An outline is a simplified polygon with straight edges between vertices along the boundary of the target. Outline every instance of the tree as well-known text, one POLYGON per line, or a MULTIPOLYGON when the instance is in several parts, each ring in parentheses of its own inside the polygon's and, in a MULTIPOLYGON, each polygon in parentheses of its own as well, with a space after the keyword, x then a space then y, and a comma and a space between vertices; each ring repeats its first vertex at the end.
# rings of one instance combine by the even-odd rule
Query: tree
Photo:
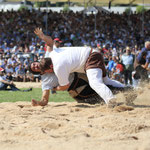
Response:
POLYGON ((129 7, 125 9, 125 13, 128 15, 129 15, 133 12, 132 11, 130 7, 129 7))
POLYGON ((136 9, 136 13, 143 13, 147 11, 147 9, 143 6, 137 6, 136 9))
POLYGON ((69 12, 70 11, 69 6, 68 4, 65 4, 63 8, 64 13, 65 12, 69 12))
POLYGON ((26 10, 28 9, 28 7, 24 5, 22 5, 21 7, 20 5, 19 11, 26 10))

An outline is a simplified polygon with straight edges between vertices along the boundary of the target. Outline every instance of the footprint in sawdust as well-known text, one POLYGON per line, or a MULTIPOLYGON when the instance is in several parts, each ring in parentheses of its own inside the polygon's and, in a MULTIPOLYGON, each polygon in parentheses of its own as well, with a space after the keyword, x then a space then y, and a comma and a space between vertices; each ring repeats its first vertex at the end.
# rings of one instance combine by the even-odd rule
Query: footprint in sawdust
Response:
POLYGON ((29 105, 17 105, 18 107, 23 108, 29 108, 33 106, 29 105))
POLYGON ((121 106, 117 106, 113 109, 118 112, 131 111, 135 109, 131 106, 123 105, 119 105, 121 106))

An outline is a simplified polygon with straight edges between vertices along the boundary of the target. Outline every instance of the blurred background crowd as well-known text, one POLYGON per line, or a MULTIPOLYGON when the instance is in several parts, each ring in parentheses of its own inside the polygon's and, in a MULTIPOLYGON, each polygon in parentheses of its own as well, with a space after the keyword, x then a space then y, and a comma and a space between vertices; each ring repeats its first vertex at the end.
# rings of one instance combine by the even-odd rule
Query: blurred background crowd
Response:
POLYGON ((37 27, 41 27, 46 34, 51 36, 53 39, 57 38, 61 39, 61 46, 90 46, 99 49, 104 56, 109 77, 116 79, 127 84, 133 85, 132 77, 134 72, 134 61, 136 56, 141 50, 144 46, 145 41, 150 41, 150 12, 148 11, 144 13, 144 22, 143 24, 141 14, 133 13, 129 15, 125 13, 121 14, 108 13, 102 12, 98 12, 96 16, 96 27, 95 24, 95 15, 93 14, 87 15, 82 12, 77 12, 75 13, 71 11, 67 13, 63 12, 58 13, 58 12, 49 11, 48 13, 38 10, 34 10, 30 11, 25 9, 20 11, 14 11, 0 12, 0 67, 4 68, 7 75, 9 79, 16 81, 27 82, 27 81, 38 82, 40 81, 40 76, 34 76, 29 72, 28 67, 31 61, 38 61, 45 56, 46 49, 45 47, 45 43, 38 38, 34 33, 34 29, 37 27), (129 55, 131 59, 127 62, 125 61, 124 56, 129 55))

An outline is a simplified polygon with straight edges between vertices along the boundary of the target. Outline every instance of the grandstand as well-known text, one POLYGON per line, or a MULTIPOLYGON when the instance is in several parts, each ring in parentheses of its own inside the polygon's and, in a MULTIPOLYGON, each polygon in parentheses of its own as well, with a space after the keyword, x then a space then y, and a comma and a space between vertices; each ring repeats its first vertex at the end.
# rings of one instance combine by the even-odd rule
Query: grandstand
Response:
MULTIPOLYGON (((150 6, 150 0, 123 0, 125 1, 121 0, 48 0, 49 1, 52 3, 60 2, 69 3, 79 3, 84 5, 85 3, 91 5, 89 4, 94 4, 102 6, 104 6, 108 5, 110 1, 111 1, 111 5, 128 5, 132 4, 137 5, 143 4, 143 3, 147 5, 149 4, 150 6)), ((46 1, 46 0, 28 0, 32 2, 46 1)), ((21 0, 6 0, 8 2, 19 1, 21 0)))
MULTIPOLYGON (((26 62, 30 61, 39 60, 44 56, 43 48, 45 43, 37 38, 33 32, 36 27, 40 26, 46 34, 51 35, 53 39, 59 37, 63 41, 62 46, 93 46, 91 47, 107 50, 113 53, 112 47, 116 49, 117 55, 123 54, 125 48, 128 44, 131 48, 133 53, 137 52, 142 48, 145 41, 150 40, 150 21, 149 23, 150 18, 149 11, 137 15, 137 14, 128 15, 123 13, 119 13, 119 6, 116 7, 118 12, 117 14, 111 7, 111 11, 107 9, 103 7, 99 7, 95 7, 99 13, 92 13, 95 12, 91 10, 92 7, 86 9, 82 6, 83 11, 77 13, 73 11, 68 12, 67 14, 64 10, 60 12, 51 10, 49 11, 42 11, 49 8, 39 9, 33 9, 30 11, 23 9, 20 11, 13 11, 10 9, 9 11, 1 11, 1 17, 0 15, 1 25, 0 47, 1 61, 2 67, 6 68, 8 64, 4 62, 8 59, 12 60, 15 53, 17 67, 20 63, 25 66, 24 60, 26 62), (25 54, 29 54, 28 58, 31 60, 28 60, 25 54), (90 13, 85 13, 85 11, 90 11, 90 13), (134 50, 136 46, 138 49, 134 50)), ((92 2, 96 4, 99 2, 105 2, 108 9, 109 0, 93 0, 92 2)), ((86 3, 90 1, 85 0, 81 0, 80 3, 86 3)), ((22 3, 17 0, 13 6, 13 10, 17 3, 22 3)), ((119 3, 119 0, 113 0, 112 3, 119 3)), ((106 60, 109 60, 109 55, 105 54, 106 60)), ((55 2, 68 2, 67 1, 55 0, 55 2)), ((70 0, 69 2, 76 2, 76 0, 70 0)), ((132 1, 133 3, 142 1, 138 0, 136 1, 132 1)), ((14 70, 16 66, 13 66, 13 73, 15 74, 14 70)), ((13 2, 6 2, 11 4, 11 8, 13 2)), ((144 0, 144 3, 148 2, 148 0, 144 0)), ((56 6, 52 8, 56 10, 56 6)), ((123 4, 128 1, 125 0, 123 4)), ((54 0, 50 1, 54 3, 54 0)), ((18 4, 18 8, 21 4, 18 4)), ((61 10, 64 8, 61 6, 61 10)))

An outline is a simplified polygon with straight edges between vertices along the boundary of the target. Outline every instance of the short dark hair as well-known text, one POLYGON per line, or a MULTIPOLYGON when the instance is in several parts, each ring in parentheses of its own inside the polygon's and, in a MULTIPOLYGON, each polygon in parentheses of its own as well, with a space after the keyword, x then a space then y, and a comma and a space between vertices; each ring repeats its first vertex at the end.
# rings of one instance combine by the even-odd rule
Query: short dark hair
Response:
POLYGON ((51 58, 42 58, 40 62, 41 72, 45 72, 43 71, 50 69, 51 67, 50 66, 52 65, 52 61, 51 58))

